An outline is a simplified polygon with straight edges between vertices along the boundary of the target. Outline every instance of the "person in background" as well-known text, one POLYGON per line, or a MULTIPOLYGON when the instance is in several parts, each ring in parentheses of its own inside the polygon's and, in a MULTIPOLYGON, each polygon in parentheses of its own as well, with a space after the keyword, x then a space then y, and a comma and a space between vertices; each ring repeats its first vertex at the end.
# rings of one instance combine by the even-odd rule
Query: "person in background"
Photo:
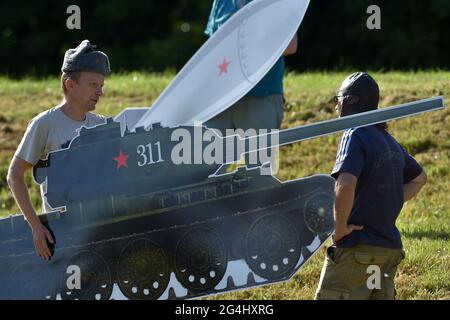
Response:
MULTIPOLYGON (((272 130, 273 129, 280 129, 284 114, 283 80, 285 69, 285 65, 284 56, 295 54, 297 51, 297 35, 295 35, 282 56, 258 84, 246 95, 233 105, 205 123, 206 127, 217 129, 225 136, 227 128, 235 130, 241 129, 245 132, 249 129, 253 129, 257 132, 262 129, 272 130)), ((210 37, 235 13, 247 4, 253 0, 214 0, 209 19, 205 32, 210 37)), ((246 161, 248 165, 250 161, 247 155, 246 161)), ((272 165, 276 166, 274 162, 272 165)))

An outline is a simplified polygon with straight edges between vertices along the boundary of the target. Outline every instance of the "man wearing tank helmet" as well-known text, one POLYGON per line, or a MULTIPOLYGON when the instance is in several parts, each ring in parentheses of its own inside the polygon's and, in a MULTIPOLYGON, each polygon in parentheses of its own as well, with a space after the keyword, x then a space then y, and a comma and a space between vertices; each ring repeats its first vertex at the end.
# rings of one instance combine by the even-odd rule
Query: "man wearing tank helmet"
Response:
MULTIPOLYGON (((110 66, 108 56, 102 52, 95 49, 88 40, 84 40, 77 47, 66 51, 62 67, 61 87, 64 98, 61 104, 41 113, 31 120, 11 162, 7 177, 8 184, 21 211, 25 216, 32 231, 36 254, 44 259, 49 260, 52 254, 48 244, 55 242, 48 229, 41 223, 31 202, 24 176, 38 161, 47 157, 48 153, 68 146, 69 142, 78 134, 77 130, 82 126, 91 127, 105 122, 105 117, 92 113, 103 93, 104 77, 110 73, 110 66)), ((47 202, 44 196, 46 186, 44 182, 41 186, 41 193, 43 201, 43 212, 55 211, 47 202)))
MULTIPOLYGON (((399 264, 404 257, 404 252, 399 231, 396 227, 395 223, 404 203, 416 196, 426 182, 426 176, 422 168, 386 130, 386 123, 349 129, 343 134, 337 154, 336 162, 331 175, 336 179, 334 211, 335 229, 332 245, 328 248, 315 299, 395 299, 394 278, 399 264)), ((339 117, 377 109, 379 100, 379 88, 375 80, 368 73, 358 72, 352 74, 345 79, 334 99, 339 117)))

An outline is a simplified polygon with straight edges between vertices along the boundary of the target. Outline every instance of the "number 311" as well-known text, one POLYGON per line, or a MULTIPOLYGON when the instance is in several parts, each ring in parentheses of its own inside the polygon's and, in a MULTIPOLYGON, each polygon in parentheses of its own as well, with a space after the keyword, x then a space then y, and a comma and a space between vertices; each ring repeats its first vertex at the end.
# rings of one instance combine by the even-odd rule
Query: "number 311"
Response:
POLYGON ((142 166, 149 165, 160 162, 161 162, 165 161, 162 159, 160 142, 159 141, 153 144, 156 146, 158 155, 158 159, 155 161, 153 160, 152 143, 150 143, 146 145, 139 145, 137 148, 137 152, 140 157, 142 157, 142 159, 138 162, 138 166, 142 166))

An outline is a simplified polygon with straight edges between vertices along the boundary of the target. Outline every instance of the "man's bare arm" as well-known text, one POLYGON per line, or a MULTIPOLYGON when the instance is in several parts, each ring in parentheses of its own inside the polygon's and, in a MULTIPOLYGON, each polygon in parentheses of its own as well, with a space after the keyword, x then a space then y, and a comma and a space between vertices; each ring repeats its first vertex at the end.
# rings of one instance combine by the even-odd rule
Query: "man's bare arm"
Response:
POLYGON ((296 53, 298 48, 298 39, 297 34, 295 34, 288 46, 283 55, 286 56, 291 55, 296 53))
POLYGON ((9 168, 7 176, 7 181, 18 206, 23 214, 24 214, 32 230, 34 243, 35 245, 37 255, 41 256, 47 260, 51 257, 51 252, 46 242, 46 238, 49 242, 53 243, 53 239, 49 231, 43 226, 32 205, 25 179, 25 173, 32 168, 32 165, 26 161, 18 157, 14 156, 9 168))
POLYGON ((353 206, 356 186, 357 181, 357 177, 349 173, 344 172, 339 174, 338 178, 335 184, 335 195, 334 210, 335 230, 335 234, 333 238, 334 244, 338 241, 355 230, 360 230, 364 227, 353 225, 348 225, 348 220, 351 210, 353 206))
POLYGON ((417 177, 408 183, 403 185, 404 195, 404 200, 405 202, 415 197, 422 188, 426 183, 427 181, 427 177, 424 171, 422 171, 417 177))
POLYGON ((32 227, 40 223, 39 219, 32 205, 27 186, 25 180, 25 173, 32 168, 32 165, 24 160, 15 156, 12 161, 10 165, 7 177, 7 181, 9 186, 16 201, 20 209, 25 216, 30 226, 32 227))

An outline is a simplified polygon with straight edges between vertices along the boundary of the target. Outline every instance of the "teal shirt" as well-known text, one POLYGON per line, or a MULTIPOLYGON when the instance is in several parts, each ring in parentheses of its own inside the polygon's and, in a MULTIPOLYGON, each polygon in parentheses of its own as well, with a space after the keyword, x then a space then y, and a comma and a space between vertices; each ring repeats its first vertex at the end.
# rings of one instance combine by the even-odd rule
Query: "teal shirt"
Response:
MULTIPOLYGON (((259 97, 279 94, 283 94, 283 79, 285 68, 284 57, 281 57, 272 68, 265 76, 248 94, 250 96, 257 96, 259 97)), ((214 0, 210 16, 205 32, 208 36, 212 36, 214 32, 216 32, 221 25, 225 23, 230 16, 252 0, 214 0)))

